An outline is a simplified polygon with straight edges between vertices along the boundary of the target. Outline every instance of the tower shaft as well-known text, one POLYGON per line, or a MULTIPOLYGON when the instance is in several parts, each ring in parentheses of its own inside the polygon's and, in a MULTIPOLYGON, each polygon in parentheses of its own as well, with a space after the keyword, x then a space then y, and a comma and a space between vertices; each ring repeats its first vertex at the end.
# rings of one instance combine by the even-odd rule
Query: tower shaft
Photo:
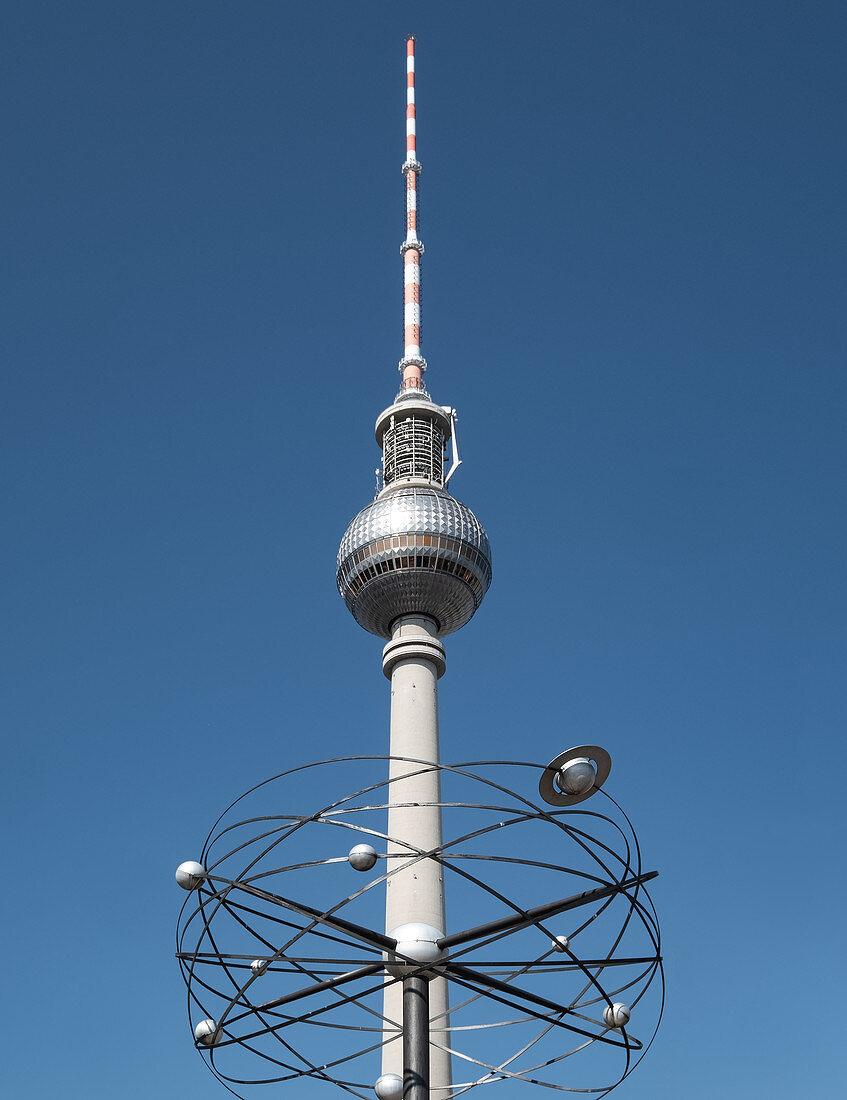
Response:
MULTIPOLYGON (((435 621, 424 615, 407 615, 397 621, 392 638, 384 649, 383 670, 391 681, 390 753, 393 758, 390 767, 388 871, 386 906, 386 931, 390 934, 401 925, 418 922, 446 932, 443 872, 437 859, 420 859, 418 853, 439 849, 442 841, 440 775, 435 766, 439 764, 438 680, 445 670, 444 648, 437 638, 435 621)), ((446 1096, 451 1083, 451 1055, 440 1047, 449 1047, 447 987, 443 977, 430 981, 429 1000, 431 1049, 430 1054, 430 1088, 432 1097, 446 1096)), ((403 986, 399 981, 385 988, 384 1016, 396 1026, 403 1021, 403 986)), ((392 1029, 393 1038, 383 1049, 383 1073, 403 1074, 403 1042, 392 1029)))

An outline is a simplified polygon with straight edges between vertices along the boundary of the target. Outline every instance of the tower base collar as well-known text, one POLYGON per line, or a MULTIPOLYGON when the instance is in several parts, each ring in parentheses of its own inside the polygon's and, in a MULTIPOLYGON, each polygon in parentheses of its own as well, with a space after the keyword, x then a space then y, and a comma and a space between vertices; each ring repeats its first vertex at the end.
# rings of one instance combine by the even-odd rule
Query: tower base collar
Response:
POLYGON ((435 665, 437 678, 441 678, 446 670, 446 655, 444 645, 435 637, 423 633, 398 637, 388 642, 383 650, 383 673, 390 680, 395 665, 400 661, 406 659, 429 660, 435 665))

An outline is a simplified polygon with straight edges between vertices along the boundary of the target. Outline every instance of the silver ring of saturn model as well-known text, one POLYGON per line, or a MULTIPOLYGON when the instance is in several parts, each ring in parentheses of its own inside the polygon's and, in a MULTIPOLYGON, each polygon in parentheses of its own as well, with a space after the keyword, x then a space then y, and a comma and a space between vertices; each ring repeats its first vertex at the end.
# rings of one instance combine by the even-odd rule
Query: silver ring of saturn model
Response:
POLYGON ((440 637, 464 627, 478 608, 492 579, 491 552, 488 537, 473 512, 443 489, 419 485, 393 489, 364 508, 348 525, 338 552, 337 584, 349 610, 360 625, 377 636, 391 638, 392 623, 405 614, 424 614, 434 619, 440 637))

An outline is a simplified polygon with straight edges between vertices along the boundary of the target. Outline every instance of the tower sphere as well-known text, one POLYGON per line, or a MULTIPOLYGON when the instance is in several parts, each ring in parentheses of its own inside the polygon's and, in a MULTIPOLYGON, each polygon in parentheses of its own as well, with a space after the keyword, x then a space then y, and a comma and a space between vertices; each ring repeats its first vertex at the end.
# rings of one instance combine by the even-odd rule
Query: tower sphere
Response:
POLYGON ((393 623, 399 616, 421 614, 435 619, 440 637, 464 627, 477 610, 489 586, 492 574, 490 545, 486 533, 472 511, 441 488, 416 486, 391 489, 369 504, 350 522, 341 542, 337 562, 337 584, 348 608, 360 625, 373 634, 390 639, 393 623))

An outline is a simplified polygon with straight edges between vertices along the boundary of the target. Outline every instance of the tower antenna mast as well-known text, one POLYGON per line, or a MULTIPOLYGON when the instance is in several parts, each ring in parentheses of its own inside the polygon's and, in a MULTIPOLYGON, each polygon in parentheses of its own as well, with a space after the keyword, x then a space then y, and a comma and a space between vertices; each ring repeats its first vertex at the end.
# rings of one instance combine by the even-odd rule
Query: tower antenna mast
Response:
POLYGON ((404 355, 399 365, 402 376, 401 391, 424 391, 423 375, 427 366, 421 352, 421 258, 425 248, 418 237, 418 200, 421 165, 417 159, 416 138, 415 71, 415 36, 409 36, 407 40, 407 55, 406 158, 402 167, 405 178, 406 206, 406 236, 401 246, 404 264, 404 355))

